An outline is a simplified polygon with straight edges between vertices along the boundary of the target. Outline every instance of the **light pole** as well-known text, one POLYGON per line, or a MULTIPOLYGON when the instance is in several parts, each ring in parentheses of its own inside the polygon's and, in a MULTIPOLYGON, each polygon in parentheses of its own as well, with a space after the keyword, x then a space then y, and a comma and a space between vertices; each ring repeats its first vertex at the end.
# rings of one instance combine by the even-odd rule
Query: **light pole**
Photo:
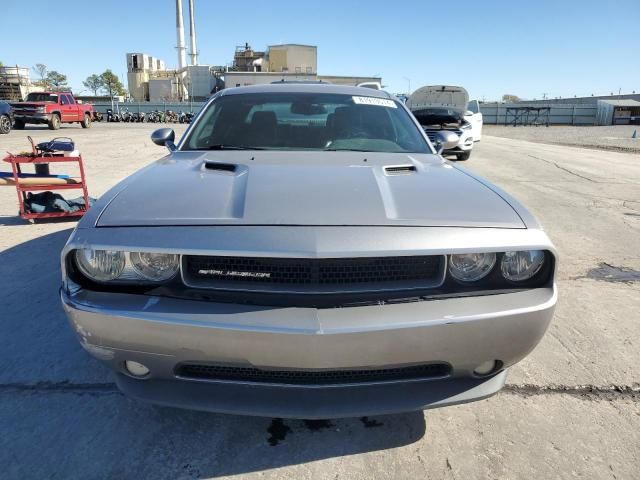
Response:
POLYGON ((411 82, 410 78, 406 77, 402 77, 403 79, 407 81, 408 87, 407 96, 410 96, 411 94, 411 82))

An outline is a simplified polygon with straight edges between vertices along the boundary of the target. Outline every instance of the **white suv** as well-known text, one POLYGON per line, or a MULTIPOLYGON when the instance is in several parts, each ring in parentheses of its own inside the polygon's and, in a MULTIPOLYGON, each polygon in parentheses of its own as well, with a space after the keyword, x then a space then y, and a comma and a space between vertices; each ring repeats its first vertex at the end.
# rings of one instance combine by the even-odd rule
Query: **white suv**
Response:
POLYGON ((408 107, 422 126, 432 142, 434 141, 438 131, 443 130, 451 131, 457 134, 459 138, 458 144, 454 147, 445 151, 444 154, 456 155, 457 160, 462 161, 469 159, 475 142, 480 140, 483 120, 477 99, 469 102, 467 90, 459 86, 435 85, 437 86, 424 86, 412 93, 406 103, 408 107))

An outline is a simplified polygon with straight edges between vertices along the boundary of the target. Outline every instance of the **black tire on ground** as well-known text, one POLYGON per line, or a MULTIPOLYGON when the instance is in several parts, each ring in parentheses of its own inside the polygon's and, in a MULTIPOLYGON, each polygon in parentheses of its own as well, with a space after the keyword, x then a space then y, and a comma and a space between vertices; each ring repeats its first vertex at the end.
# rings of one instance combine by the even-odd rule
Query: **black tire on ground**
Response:
POLYGON ((8 134, 11 130, 11 120, 8 115, 0 115, 0 134, 8 134))
POLYGON ((25 127, 25 122, 21 120, 15 120, 14 124, 14 128, 17 130, 23 130, 25 127))
POLYGON ((58 130, 60 127, 60 116, 57 114, 52 114, 51 118, 48 124, 49 129, 54 130, 58 130))
POLYGON ((83 128, 87 128, 91 127, 91 118, 89 114, 85 114, 84 116, 84 120, 80 122, 82 127, 83 128))
POLYGON ((471 151, 467 151, 456 155, 457 162, 458 161, 465 161, 469 159, 471 155, 471 151))

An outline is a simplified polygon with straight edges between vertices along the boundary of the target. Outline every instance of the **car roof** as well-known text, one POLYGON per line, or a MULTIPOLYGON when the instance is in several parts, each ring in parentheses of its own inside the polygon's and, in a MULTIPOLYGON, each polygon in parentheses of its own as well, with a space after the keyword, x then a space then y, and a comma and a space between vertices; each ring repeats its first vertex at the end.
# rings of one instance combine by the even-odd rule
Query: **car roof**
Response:
POLYGON ((390 98, 395 100, 395 98, 385 91, 362 87, 336 85, 325 83, 294 83, 280 82, 282 83, 264 84, 231 88, 227 88, 221 91, 221 95, 228 95, 258 93, 315 93, 338 94, 384 98, 390 98))

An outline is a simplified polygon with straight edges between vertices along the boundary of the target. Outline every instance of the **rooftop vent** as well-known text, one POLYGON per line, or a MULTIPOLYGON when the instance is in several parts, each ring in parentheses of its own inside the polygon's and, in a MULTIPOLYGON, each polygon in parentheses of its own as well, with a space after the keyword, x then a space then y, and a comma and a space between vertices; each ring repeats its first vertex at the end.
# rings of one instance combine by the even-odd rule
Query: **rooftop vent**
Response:
POLYGON ((417 171, 416 167, 413 165, 399 165, 395 166, 390 166, 384 167, 385 173, 388 175, 405 175, 413 173, 417 171))

